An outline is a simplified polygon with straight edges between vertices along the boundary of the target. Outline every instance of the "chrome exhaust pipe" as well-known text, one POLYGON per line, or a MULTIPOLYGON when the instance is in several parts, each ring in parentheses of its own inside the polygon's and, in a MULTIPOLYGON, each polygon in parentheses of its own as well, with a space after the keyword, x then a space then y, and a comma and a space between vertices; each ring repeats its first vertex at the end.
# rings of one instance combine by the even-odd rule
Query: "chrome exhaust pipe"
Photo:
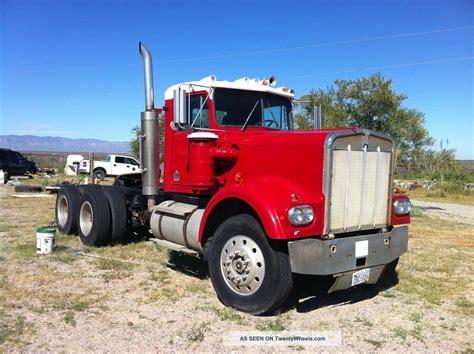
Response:
POLYGON ((146 111, 154 111, 154 99, 153 82, 153 78, 152 59, 151 55, 147 48, 146 48, 142 42, 139 42, 139 52, 143 58, 144 64, 144 83, 145 91, 146 107, 146 111))
POLYGON ((152 65, 152 58, 150 52, 140 41, 139 46, 139 51, 143 59, 144 65, 144 78, 145 90, 146 110, 141 113, 141 132, 142 130, 140 149, 142 168, 142 194, 148 197, 147 205, 149 209, 153 208, 156 204, 155 196, 159 193, 157 186, 159 182, 160 171, 158 169, 158 179, 157 176, 157 168, 160 164, 159 157, 159 134, 157 113, 154 108, 153 76, 152 65))

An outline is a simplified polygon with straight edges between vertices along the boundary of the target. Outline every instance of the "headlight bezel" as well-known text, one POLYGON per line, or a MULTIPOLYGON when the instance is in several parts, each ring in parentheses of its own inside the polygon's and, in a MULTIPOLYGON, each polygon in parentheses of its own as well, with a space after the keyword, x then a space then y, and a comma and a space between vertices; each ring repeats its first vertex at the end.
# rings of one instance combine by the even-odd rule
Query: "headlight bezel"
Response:
POLYGON ((288 219, 291 225, 296 226, 306 226, 311 224, 314 220, 314 209, 309 205, 298 205, 290 208, 287 213, 288 219))
POLYGON ((398 199, 393 202, 393 206, 395 215, 399 216, 403 216, 410 215, 412 209, 412 205, 410 200, 407 198, 400 198, 402 199, 398 199))

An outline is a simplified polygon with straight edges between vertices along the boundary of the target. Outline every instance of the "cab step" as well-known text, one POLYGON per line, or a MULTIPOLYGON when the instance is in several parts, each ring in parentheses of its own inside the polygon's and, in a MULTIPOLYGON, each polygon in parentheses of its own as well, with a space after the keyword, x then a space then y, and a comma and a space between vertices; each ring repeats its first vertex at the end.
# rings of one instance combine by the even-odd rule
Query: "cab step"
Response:
POLYGON ((197 257, 199 257, 199 253, 193 250, 186 247, 169 241, 156 238, 149 238, 149 241, 151 241, 161 246, 168 248, 172 250, 192 256, 197 257))

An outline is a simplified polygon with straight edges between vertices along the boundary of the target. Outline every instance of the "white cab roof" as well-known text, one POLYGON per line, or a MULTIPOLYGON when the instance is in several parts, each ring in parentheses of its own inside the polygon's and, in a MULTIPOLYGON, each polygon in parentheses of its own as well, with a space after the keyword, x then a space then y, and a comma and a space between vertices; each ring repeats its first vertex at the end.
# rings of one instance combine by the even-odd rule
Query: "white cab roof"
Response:
POLYGON ((165 92, 165 100, 173 99, 173 91, 178 89, 180 87, 186 89, 191 84, 193 91, 205 91, 209 92, 209 88, 223 88, 243 90, 251 91, 266 92, 271 93, 290 98, 294 98, 295 95, 293 90, 287 89, 287 91, 283 91, 283 87, 275 88, 261 83, 266 80, 244 78, 233 81, 218 81, 214 75, 211 75, 200 80, 176 84, 168 88, 165 92))

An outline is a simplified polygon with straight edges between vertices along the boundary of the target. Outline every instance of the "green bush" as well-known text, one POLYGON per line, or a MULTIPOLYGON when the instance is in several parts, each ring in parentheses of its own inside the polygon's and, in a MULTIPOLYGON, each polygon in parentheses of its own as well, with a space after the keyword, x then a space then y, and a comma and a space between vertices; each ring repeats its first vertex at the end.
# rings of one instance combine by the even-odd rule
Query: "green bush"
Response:
POLYGON ((441 183, 445 183, 451 182, 460 184, 461 186, 465 183, 474 183, 474 174, 471 173, 461 168, 459 169, 444 169, 440 168, 435 170, 430 173, 418 172, 409 172, 397 173, 395 177, 396 179, 413 180, 425 180, 436 181, 441 183))

